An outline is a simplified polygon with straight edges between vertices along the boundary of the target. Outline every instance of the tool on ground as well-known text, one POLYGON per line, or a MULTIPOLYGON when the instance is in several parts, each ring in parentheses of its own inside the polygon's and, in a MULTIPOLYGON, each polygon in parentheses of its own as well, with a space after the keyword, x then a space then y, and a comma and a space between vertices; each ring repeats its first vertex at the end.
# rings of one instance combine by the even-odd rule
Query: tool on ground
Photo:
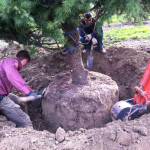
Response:
POLYGON ((92 42, 91 47, 89 54, 87 58, 87 68, 91 70, 92 69, 94 57, 93 56, 93 44, 92 42))
MULTIPOLYGON (((36 98, 34 96, 20 97, 19 97, 14 94, 10 93, 9 96, 13 101, 17 103, 22 102, 28 102, 33 100, 36 98)), ((38 95, 37 98, 38 99, 43 98, 45 94, 47 89, 46 88, 42 91, 42 95, 38 95)))
POLYGON ((92 68, 94 59, 93 54, 94 50, 93 49, 94 45, 98 44, 97 43, 97 39, 91 36, 91 40, 90 38, 91 44, 91 48, 89 54, 87 58, 87 67, 90 71, 92 68))
POLYGON ((136 87, 134 88, 135 90, 134 98, 128 100, 122 101, 117 102, 112 108, 111 111, 111 116, 113 120, 117 120, 119 119, 123 121, 128 120, 134 119, 135 118, 146 112, 147 108, 147 107, 150 103, 150 60, 147 66, 143 76, 140 82, 140 87, 136 87))

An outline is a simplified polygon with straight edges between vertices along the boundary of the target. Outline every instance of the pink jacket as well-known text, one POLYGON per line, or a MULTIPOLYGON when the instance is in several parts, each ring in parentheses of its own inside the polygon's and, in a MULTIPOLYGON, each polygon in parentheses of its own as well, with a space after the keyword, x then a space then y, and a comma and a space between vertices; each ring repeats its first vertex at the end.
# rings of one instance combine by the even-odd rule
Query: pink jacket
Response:
POLYGON ((23 68, 22 67, 20 60, 17 58, 7 58, 5 59, 0 61, 0 95, 6 95, 10 93, 13 87, 14 87, 20 91, 24 94, 28 94, 29 93, 34 91, 28 87, 26 83, 21 76, 19 72, 15 66, 15 60, 17 60, 19 64, 19 68, 23 68))

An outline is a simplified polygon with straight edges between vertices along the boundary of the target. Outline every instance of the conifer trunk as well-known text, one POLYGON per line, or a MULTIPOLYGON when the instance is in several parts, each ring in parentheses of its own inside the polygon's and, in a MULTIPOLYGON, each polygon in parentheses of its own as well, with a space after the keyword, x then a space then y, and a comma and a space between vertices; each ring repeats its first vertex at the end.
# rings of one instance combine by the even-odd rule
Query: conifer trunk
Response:
MULTIPOLYGON (((81 48, 80 46, 74 50, 69 52, 68 59, 68 63, 70 67, 71 71, 72 80, 74 84, 81 84, 83 85, 88 83, 88 72, 84 67, 82 61, 81 52, 81 48)), ((68 42, 72 47, 76 47, 78 44, 79 36, 78 32, 73 32, 70 38, 70 35, 67 35, 68 42), (74 41, 75 40, 77 41, 74 41)), ((72 24, 68 24, 67 23, 63 24, 63 30, 65 33, 76 30, 77 28, 72 24)))

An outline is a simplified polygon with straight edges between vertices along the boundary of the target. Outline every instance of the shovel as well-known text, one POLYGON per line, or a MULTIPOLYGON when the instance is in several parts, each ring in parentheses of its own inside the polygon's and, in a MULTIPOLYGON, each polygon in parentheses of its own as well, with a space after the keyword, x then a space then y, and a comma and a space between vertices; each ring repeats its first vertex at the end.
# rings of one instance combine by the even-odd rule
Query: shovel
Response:
MULTIPOLYGON (((34 96, 20 97, 17 96, 11 93, 10 92, 9 96, 13 101, 17 103, 20 102, 28 102, 33 100, 36 98, 34 96)), ((42 93, 42 95, 38 95, 37 98, 38 99, 42 98, 42 96, 43 98, 45 94, 47 89, 45 88, 42 93)))
POLYGON ((87 67, 90 71, 92 69, 94 57, 93 59, 93 42, 91 45, 90 53, 87 59, 87 67))

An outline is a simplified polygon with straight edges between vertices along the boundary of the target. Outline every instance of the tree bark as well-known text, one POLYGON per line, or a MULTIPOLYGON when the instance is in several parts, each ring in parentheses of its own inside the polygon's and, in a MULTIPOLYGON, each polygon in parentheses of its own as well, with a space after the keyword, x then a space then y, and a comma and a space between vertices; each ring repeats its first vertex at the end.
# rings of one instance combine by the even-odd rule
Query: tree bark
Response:
MULTIPOLYGON (((85 85, 83 84, 88 84, 88 71, 84 68, 81 55, 81 46, 79 46, 79 47, 69 52, 68 59, 68 63, 70 67, 71 71, 72 81, 74 84, 80 84, 85 85)), ((78 46, 79 45, 78 40, 79 42, 79 35, 77 31, 69 34, 71 34, 71 36, 68 34, 66 35, 68 43, 70 46, 68 47, 65 48, 69 48, 71 46, 74 47, 78 46), (76 41, 73 40, 75 39, 76 41)), ((76 27, 72 24, 73 25, 66 23, 62 25, 63 29, 63 30, 65 33, 73 31, 77 29, 77 27, 76 27)))

